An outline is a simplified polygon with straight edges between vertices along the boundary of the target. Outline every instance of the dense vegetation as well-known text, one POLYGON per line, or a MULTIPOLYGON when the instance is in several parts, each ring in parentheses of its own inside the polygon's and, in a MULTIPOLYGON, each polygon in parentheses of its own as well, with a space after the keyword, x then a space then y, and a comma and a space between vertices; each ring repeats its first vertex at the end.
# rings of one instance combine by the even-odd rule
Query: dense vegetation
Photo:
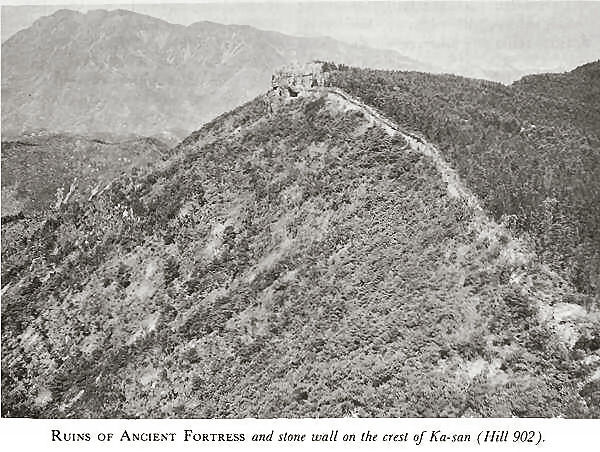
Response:
POLYGON ((129 172, 133 169, 140 170, 159 162, 168 156, 168 146, 155 138, 123 138, 106 136, 90 137, 78 135, 41 132, 14 137, 2 142, 2 218, 23 212, 29 215, 44 211, 56 204, 59 196, 63 199, 68 195, 72 184, 74 193, 70 196, 88 198, 94 190, 99 191, 110 181, 122 172, 129 172))
POLYGON ((530 234, 541 256, 560 270, 585 294, 600 300, 600 62, 594 62, 564 74, 545 74, 528 76, 510 86, 448 75, 436 75, 412 72, 361 70, 342 67, 332 73, 331 83, 374 106, 407 129, 421 132, 441 149, 444 155, 494 216, 520 231, 530 234))
POLYGON ((567 347, 541 315, 539 299, 558 304, 574 296, 568 286, 553 278, 534 257, 519 257, 514 240, 501 227, 479 234, 473 227, 475 213, 460 200, 451 198, 429 159, 406 148, 405 143, 368 124, 360 112, 341 112, 325 98, 311 98, 292 102, 268 118, 259 99, 213 121, 183 142, 168 164, 149 173, 121 177, 91 203, 70 202, 40 222, 29 219, 3 226, 2 305, 2 411, 3 416, 87 417, 481 416, 600 416, 598 382, 589 380, 595 362, 581 359, 598 348, 599 328, 591 322, 580 324, 575 343, 567 347))

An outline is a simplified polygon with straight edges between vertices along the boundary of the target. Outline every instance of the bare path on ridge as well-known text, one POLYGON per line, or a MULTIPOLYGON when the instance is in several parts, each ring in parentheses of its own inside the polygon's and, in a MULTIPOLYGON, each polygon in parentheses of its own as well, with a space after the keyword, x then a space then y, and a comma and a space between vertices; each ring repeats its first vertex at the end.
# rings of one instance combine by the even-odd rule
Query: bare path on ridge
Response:
MULTIPOLYGON (((485 212, 478 199, 465 185, 456 171, 445 160, 437 148, 422 137, 405 130, 370 106, 351 96, 342 90, 329 86, 326 90, 328 100, 337 104, 343 111, 360 110, 370 123, 380 127, 391 136, 400 135, 412 150, 430 158, 446 184, 448 196, 462 200, 474 211, 469 227, 478 234, 478 240, 490 241, 492 245, 500 247, 500 258, 512 269, 510 279, 513 284, 520 289, 521 293, 538 306, 540 321, 547 322, 567 348, 571 349, 581 334, 579 326, 587 321, 600 322, 600 314, 587 312, 582 306, 564 301, 563 295, 574 290, 569 283, 543 263, 538 261, 531 245, 517 237, 504 225, 497 222, 485 212), (545 276, 547 286, 541 287, 531 281, 528 268, 537 267, 545 276)), ((583 359, 600 364, 600 356, 593 353, 583 359)), ((590 377, 589 381, 600 379, 600 366, 597 366, 596 372, 590 377)))

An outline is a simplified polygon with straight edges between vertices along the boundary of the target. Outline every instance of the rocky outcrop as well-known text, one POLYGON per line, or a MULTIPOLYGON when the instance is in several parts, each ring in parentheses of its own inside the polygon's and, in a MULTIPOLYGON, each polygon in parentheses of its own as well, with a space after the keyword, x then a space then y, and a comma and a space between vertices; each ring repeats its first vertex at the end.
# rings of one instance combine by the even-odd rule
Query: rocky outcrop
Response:
POLYGON ((308 63, 302 64, 294 63, 283 67, 275 71, 272 76, 271 85, 271 89, 266 96, 266 102, 268 113, 273 112, 280 105, 290 99, 301 96, 306 93, 322 87, 328 86, 329 77, 329 73, 324 70, 324 63, 319 61, 313 61, 308 63))
POLYGON ((324 71, 322 62, 314 61, 303 65, 295 64, 288 65, 275 71, 272 77, 272 88, 286 90, 291 97, 295 97, 301 92, 313 88, 325 86, 328 80, 328 73, 324 71))

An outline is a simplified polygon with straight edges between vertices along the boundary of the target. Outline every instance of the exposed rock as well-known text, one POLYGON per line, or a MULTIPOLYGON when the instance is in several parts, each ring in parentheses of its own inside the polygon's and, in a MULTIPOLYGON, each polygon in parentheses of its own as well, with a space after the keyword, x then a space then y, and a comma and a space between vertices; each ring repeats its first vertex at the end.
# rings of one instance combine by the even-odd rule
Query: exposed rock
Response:
POLYGON ((294 63, 285 66, 275 71, 272 76, 271 89, 266 96, 265 102, 269 113, 273 112, 280 105, 290 99, 301 96, 320 87, 328 86, 329 78, 329 73, 324 70, 324 63, 319 61, 313 61, 304 64, 294 63))

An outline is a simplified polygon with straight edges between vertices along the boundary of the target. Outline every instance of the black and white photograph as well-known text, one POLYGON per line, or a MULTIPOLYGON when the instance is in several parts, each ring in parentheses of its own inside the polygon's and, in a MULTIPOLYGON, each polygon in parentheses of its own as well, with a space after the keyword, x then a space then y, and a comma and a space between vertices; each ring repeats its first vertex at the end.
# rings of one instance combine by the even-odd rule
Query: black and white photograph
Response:
POLYGON ((1 5, 1 418, 84 419, 527 418, 600 419, 600 2, 213 1, 192 3, 158 2, 1 5))

